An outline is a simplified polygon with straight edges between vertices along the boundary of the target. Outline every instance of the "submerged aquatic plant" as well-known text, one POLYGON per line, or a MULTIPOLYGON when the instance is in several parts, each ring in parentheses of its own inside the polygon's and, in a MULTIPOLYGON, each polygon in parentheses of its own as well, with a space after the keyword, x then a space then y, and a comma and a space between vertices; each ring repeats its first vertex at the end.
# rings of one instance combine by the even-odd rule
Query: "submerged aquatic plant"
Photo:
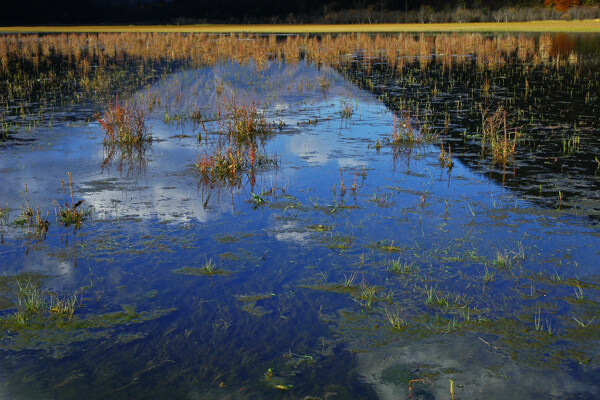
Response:
POLYGON ((344 275, 344 280, 343 285, 346 289, 347 288, 354 286, 355 281, 357 277, 356 273, 353 272, 353 273, 348 276, 344 275))
POLYGON ((17 284, 19 288, 18 299, 18 305, 20 310, 26 313, 36 313, 44 307, 46 303, 43 297, 41 290, 35 285, 31 283, 28 283, 23 286, 17 281, 17 284))
POLYGON ((390 324, 394 329, 400 329, 404 328, 407 324, 407 320, 403 317, 399 307, 398 305, 395 312, 393 311, 389 311, 386 307, 385 310, 386 317, 390 324))
POLYGON ((377 286, 368 284, 363 281, 359 287, 359 293, 353 293, 354 301, 360 304, 361 309, 365 307, 370 310, 373 302, 378 300, 377 295, 378 290, 377 286))
POLYGON ((212 259, 207 259, 203 267, 201 268, 202 272, 206 275, 225 275, 226 271, 218 267, 217 267, 216 263, 213 262, 212 259))
POLYGON ((5 225, 8 225, 9 217, 9 209, 7 204, 4 208, 0 207, 0 244, 3 244, 4 240, 4 235, 3 237, 4 229, 5 225))
POLYGON ((42 290, 36 284, 29 282, 22 284, 17 280, 18 291, 16 294, 17 299, 16 304, 17 311, 11 315, 0 319, 0 324, 18 328, 25 327, 32 318, 49 318, 55 315, 61 315, 66 316, 68 320, 71 320, 75 311, 78 306, 80 301, 77 295, 61 298, 59 295, 42 290))
POLYGON ((343 169, 341 168, 339 169, 340 173, 340 190, 342 195, 345 194, 346 190, 346 187, 344 183, 343 176, 343 169))
POLYGON ((562 149, 563 154, 568 155, 574 153, 579 152, 580 148, 580 137, 579 135, 575 135, 567 139, 563 139, 562 143, 563 151, 562 149))
POLYGON ((259 206, 260 206, 266 203, 268 201, 263 197, 261 197, 261 195, 254 193, 252 193, 251 196, 251 200, 253 204, 255 209, 259 206))
POLYGON ((50 302, 49 309, 51 313, 58 315, 63 315, 68 317, 70 321, 80 301, 76 293, 69 297, 60 298, 57 294, 50 293, 50 302))
POLYGON ((441 166, 448 169, 448 171, 451 171, 454 165, 454 162, 452 161, 452 157, 450 144, 448 144, 448 151, 445 150, 443 141, 441 141, 440 146, 440 153, 438 157, 441 166))
POLYGON ((34 228, 35 234, 38 239, 45 239, 47 233, 49 228, 49 214, 47 211, 45 218, 42 215, 39 208, 36 209, 34 228))
POLYGON ((581 317, 572 317, 575 322, 576 322, 578 327, 583 328, 587 328, 591 326, 594 321, 596 317, 595 316, 590 319, 589 319, 586 321, 583 317, 579 316, 581 317))
POLYGON ((352 100, 346 99, 348 100, 344 100, 340 101, 340 113, 342 117, 342 118, 347 119, 351 118, 354 112, 354 107, 351 101, 352 100))
POLYGON ((486 284, 493 282, 495 276, 495 272, 491 272, 491 274, 486 265, 484 269, 485 272, 483 278, 483 283, 486 284))
MULTIPOLYGON (((25 182, 25 198, 23 206, 19 215, 14 221, 14 224, 18 226, 26 225, 31 226, 33 222, 34 215, 34 211, 30 206, 28 195, 28 188, 25 182)), ((5 214, 8 215, 8 212, 5 214)))
POLYGON ((413 262, 403 262, 399 259, 395 260, 390 260, 389 270, 395 273, 402 274, 410 274, 415 271, 418 271, 418 267, 415 266, 413 262))

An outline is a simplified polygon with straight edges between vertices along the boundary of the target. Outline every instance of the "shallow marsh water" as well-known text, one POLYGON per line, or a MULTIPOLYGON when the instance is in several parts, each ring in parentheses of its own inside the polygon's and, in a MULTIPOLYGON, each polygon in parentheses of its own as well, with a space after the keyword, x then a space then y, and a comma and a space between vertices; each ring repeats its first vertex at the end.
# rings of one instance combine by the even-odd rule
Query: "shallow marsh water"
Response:
MULTIPOLYGON (((0 280, 0 395, 4 398, 27 399, 112 398, 300 398, 409 398, 440 399, 455 398, 596 398, 600 393, 598 338, 600 325, 598 268, 600 236, 597 223, 598 200, 592 189, 598 181, 593 167, 557 176, 572 201, 586 206, 568 207, 568 199, 548 201, 546 184, 535 197, 523 182, 545 182, 541 171, 526 164, 528 151, 520 154, 504 168, 479 157, 475 149, 477 112, 462 112, 452 100, 460 91, 466 104, 479 98, 479 82, 469 91, 469 79, 453 81, 440 107, 454 109, 447 132, 435 111, 430 121, 452 145, 453 169, 439 164, 440 143, 387 143, 395 127, 392 112, 401 100, 425 109, 426 90, 404 70, 411 89, 406 91, 401 78, 390 85, 375 67, 366 68, 359 54, 355 64, 331 67, 304 61, 222 62, 206 67, 178 68, 158 79, 142 80, 140 86, 124 88, 128 99, 152 108, 147 117, 154 140, 134 152, 104 146, 101 125, 88 119, 105 104, 96 104, 67 124, 58 109, 54 124, 12 134, 0 144, 2 223, 2 276, 0 280), (259 140, 264 151, 278 161, 232 184, 203 180, 194 165, 197 155, 219 140, 214 119, 225 99, 242 104, 255 104, 279 128, 259 140), (78 230, 58 225, 53 202, 65 203, 61 180, 68 182, 67 171, 72 173, 75 200, 83 199, 92 212, 78 230), (44 239, 13 223, 27 199, 32 207, 49 213, 50 228, 44 239), (46 304, 22 324, 15 323, 25 285, 39 288, 46 304), (52 294, 66 299, 75 294, 78 300, 72 319, 46 310, 52 294), (195 109, 204 116, 205 130, 187 116, 195 109), (214 265, 212 274, 202 267, 214 265)), ((581 134, 583 160, 599 148, 595 112, 583 95, 566 114, 589 123, 581 134)), ((497 79, 495 100, 514 90, 506 80, 497 79)), ((566 154, 552 150, 546 156, 577 162, 578 152, 566 154)), ((540 130, 555 123, 538 108, 540 130)), ((598 76, 592 64, 580 79, 598 76)), ((539 103, 550 102, 551 93, 539 92, 539 103)), ((442 76, 435 86, 445 92, 442 76)))

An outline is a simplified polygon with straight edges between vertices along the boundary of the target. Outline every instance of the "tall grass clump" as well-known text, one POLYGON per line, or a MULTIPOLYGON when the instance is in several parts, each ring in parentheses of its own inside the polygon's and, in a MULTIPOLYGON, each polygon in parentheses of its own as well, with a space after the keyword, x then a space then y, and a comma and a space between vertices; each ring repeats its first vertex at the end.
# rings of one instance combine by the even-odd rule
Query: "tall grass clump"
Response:
POLYGON ((58 215, 60 223, 66 227, 73 226, 78 229, 84 220, 91 212, 91 210, 86 210, 79 208, 84 202, 84 200, 74 201, 74 191, 73 189, 71 173, 68 171, 70 195, 70 203, 66 193, 65 182, 61 178, 61 183, 65 200, 63 204, 64 205, 58 204, 58 215))
POLYGON ((109 105, 102 118, 97 115, 97 119, 104 132, 104 143, 117 143, 134 144, 152 141, 152 137, 149 132, 149 128, 146 124, 146 111, 141 107, 124 102, 124 103, 117 102, 113 105, 109 105))
POLYGON ((219 145, 210 153, 205 150, 197 157, 196 166, 201 174, 206 177, 217 179, 235 178, 240 172, 246 169, 247 165, 247 160, 244 154, 238 149, 222 149, 219 145))
POLYGON ((482 109, 482 151, 484 154, 489 151, 494 162, 499 163, 506 164, 510 158, 514 157, 516 150, 516 145, 519 139, 520 134, 515 127, 514 133, 509 132, 507 125, 507 113, 502 106, 494 111, 490 111, 487 109, 482 109))
POLYGON ((274 129, 274 124, 268 122, 263 113, 259 111, 255 103, 247 105, 237 105, 235 101, 225 103, 225 116, 219 113, 217 117, 221 133, 226 133, 235 136, 235 140, 242 141, 248 140, 258 135, 271 133, 274 129))
MULTIPOLYGON (((238 106, 234 100, 225 104, 225 112, 218 111, 216 118, 218 141, 209 148, 203 150, 197 157, 195 165, 205 182, 213 182, 217 181, 233 183, 238 183, 243 174, 247 173, 251 184, 255 178, 254 172, 260 167, 277 165, 276 158, 268 156, 265 152, 260 150, 259 144, 263 135, 272 133, 274 129, 274 124, 267 121, 264 115, 257 108, 256 104, 238 106)), ((209 133, 203 125, 205 133, 209 133)))
POLYGON ((245 173, 249 174, 249 180, 254 180, 253 175, 257 168, 271 165, 272 166, 277 166, 277 159, 259 151, 255 144, 233 144, 234 145, 224 146, 220 144, 215 145, 211 151, 204 150, 197 158, 195 165, 204 180, 210 182, 219 181, 232 183, 238 181, 245 173))
POLYGON ((401 110, 399 115, 393 114, 393 129, 391 142, 395 144, 404 143, 422 143, 436 141, 439 135, 436 132, 431 130, 426 124, 420 124, 411 116, 411 112, 407 110, 401 110))
POLYGON ((113 105, 109 105, 102 118, 98 114, 97 119, 104 132, 104 137, 103 141, 104 149, 104 155, 102 168, 109 168, 114 160, 117 160, 117 167, 120 172, 127 171, 127 175, 145 170, 145 153, 152 140, 148 125, 146 123, 146 110, 140 106, 118 101, 113 105))
POLYGON ((47 323, 50 318, 54 319, 61 316, 69 320, 71 320, 81 301, 76 292, 73 296, 61 297, 57 294, 42 290, 36 284, 29 282, 22 284, 17 280, 18 290, 16 294, 16 300, 15 304, 16 312, 12 315, 8 315, 5 317, 0 317, 0 326, 4 328, 21 328, 27 326, 33 321, 37 321, 37 323, 47 323))
MULTIPOLYGON (((29 233, 32 228, 36 237, 41 240, 45 239, 47 233, 49 228, 49 223, 48 212, 44 218, 43 213, 38 206, 35 211, 31 208, 29 201, 27 184, 25 184, 25 199, 20 213, 14 221, 14 225, 19 226, 26 226, 29 233)), ((8 211, 6 211, 6 215, 8 216, 8 211)), ((4 213, 0 212, 0 216, 4 213)))

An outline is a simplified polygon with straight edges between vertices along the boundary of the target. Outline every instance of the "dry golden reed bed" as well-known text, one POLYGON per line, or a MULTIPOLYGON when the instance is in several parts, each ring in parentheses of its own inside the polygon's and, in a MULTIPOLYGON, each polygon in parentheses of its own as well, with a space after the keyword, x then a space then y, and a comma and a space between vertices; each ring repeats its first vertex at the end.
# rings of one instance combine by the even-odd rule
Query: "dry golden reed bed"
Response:
POLYGON ((224 35, 164 33, 64 33, 52 35, 22 34, 0 36, 0 71, 8 72, 9 60, 31 60, 35 67, 54 56, 65 57, 85 73, 94 65, 102 66, 111 60, 121 60, 131 55, 149 61, 190 60, 203 65, 210 65, 227 60, 245 62, 251 59, 259 66, 265 65, 268 60, 284 59, 288 62, 295 62, 301 59, 316 63, 336 64, 343 61, 346 55, 359 51, 367 60, 375 57, 383 59, 391 66, 401 71, 408 57, 419 57, 421 63, 429 63, 431 54, 443 54, 443 64, 448 68, 470 55, 475 55, 480 66, 495 67, 503 66, 508 57, 515 56, 520 60, 529 60, 533 65, 566 61, 569 56, 555 57, 552 34, 544 34, 537 38, 522 34, 491 37, 478 33, 454 33, 436 36, 425 34, 372 35, 364 33, 314 36, 298 35, 287 36, 284 40, 278 40, 275 35, 232 34, 224 35))
POLYGON ((350 33, 354 32, 377 33, 410 32, 600 32, 600 20, 586 20, 582 21, 547 21, 503 23, 459 23, 437 24, 356 24, 334 25, 315 25, 311 24, 301 25, 176 25, 128 26, 43 26, 21 27, 0 27, 0 33, 82 33, 137 32, 210 33, 280 33, 285 34, 316 33, 350 33))

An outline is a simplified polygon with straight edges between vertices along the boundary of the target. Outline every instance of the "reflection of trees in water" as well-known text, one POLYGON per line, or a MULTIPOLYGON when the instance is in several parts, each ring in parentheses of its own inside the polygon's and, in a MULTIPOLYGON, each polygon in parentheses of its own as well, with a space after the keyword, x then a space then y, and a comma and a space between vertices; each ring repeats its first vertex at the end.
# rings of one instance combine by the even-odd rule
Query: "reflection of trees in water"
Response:
POLYGON ((569 35, 562 33, 552 35, 552 43, 550 53, 553 56, 567 56, 572 53, 575 48, 576 42, 575 38, 571 35, 569 35))

